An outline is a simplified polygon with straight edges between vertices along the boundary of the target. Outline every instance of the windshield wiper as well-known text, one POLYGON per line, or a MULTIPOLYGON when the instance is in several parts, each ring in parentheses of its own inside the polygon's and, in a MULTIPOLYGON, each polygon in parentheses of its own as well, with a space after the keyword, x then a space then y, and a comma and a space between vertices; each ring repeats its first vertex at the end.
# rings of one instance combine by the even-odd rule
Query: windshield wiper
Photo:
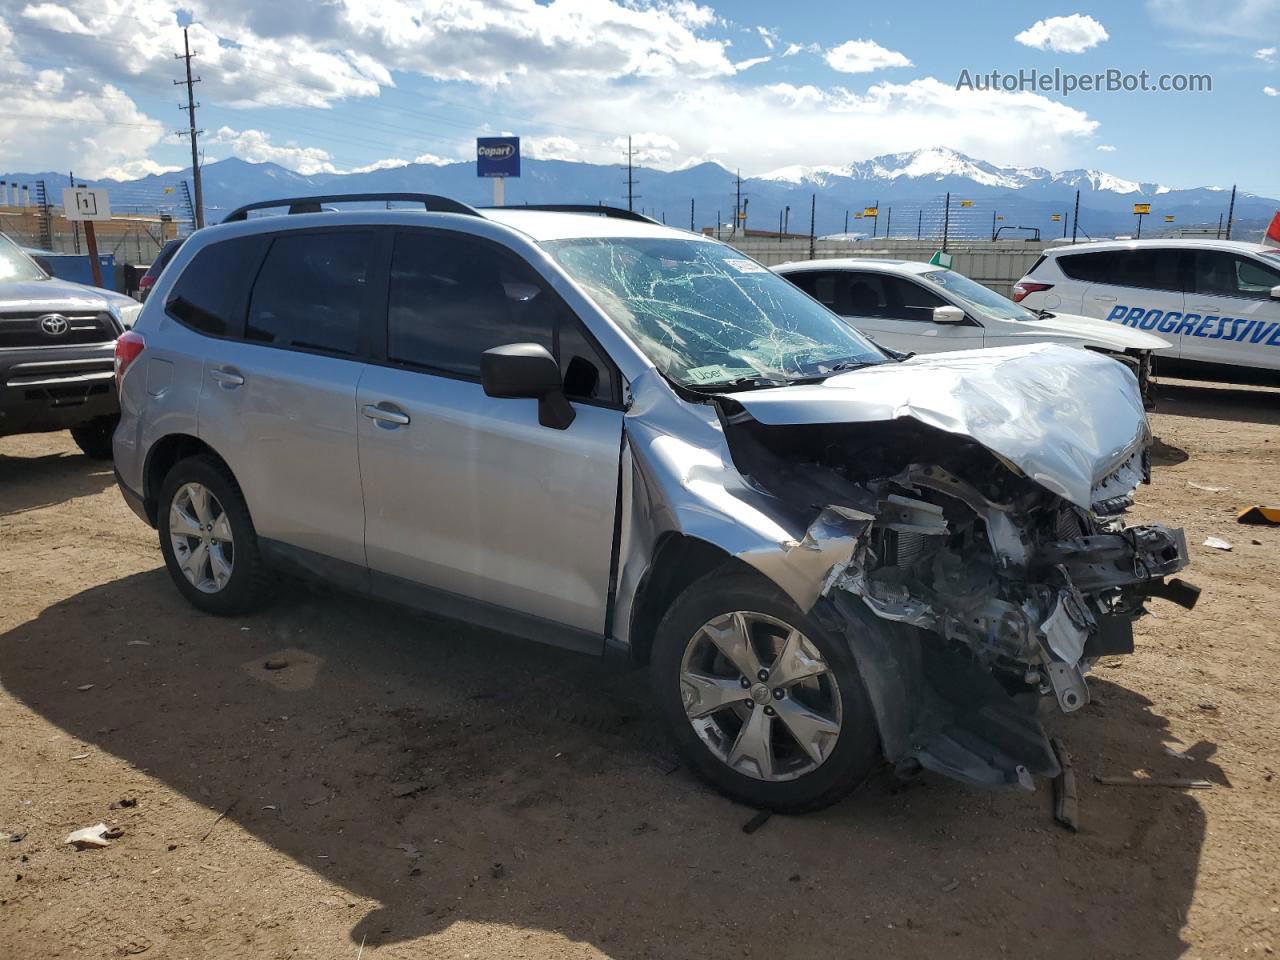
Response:
POLYGON ((689 389, 705 392, 731 392, 737 390, 753 389, 785 386, 796 381, 783 380, 756 376, 747 376, 725 381, 719 381, 703 384, 687 385, 689 389))

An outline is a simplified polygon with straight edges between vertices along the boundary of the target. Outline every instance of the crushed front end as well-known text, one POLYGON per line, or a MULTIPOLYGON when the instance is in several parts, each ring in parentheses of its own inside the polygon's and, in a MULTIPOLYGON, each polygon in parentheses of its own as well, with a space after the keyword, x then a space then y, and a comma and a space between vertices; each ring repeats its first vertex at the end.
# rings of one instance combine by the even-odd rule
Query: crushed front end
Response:
POLYGON ((720 404, 726 435, 737 469, 759 490, 788 503, 822 509, 790 554, 826 550, 838 541, 848 549, 802 604, 848 638, 876 711, 885 756, 904 773, 923 767, 981 786, 1031 788, 1034 775, 1054 776, 1059 766, 1038 717, 1041 702, 1051 699, 1062 712, 1072 713, 1090 702, 1085 675, 1100 656, 1133 652, 1133 624, 1153 596, 1193 607, 1199 590, 1173 576, 1189 564, 1184 532, 1159 525, 1125 525, 1135 487, 1148 480, 1150 435, 1134 380, 1119 380, 1110 410, 1081 401, 1074 418, 1040 405, 1014 431, 997 417, 999 388, 1018 398, 1036 391, 1046 373, 1040 357, 1021 356, 1006 365, 1003 385, 969 379, 949 392, 950 408, 913 406, 909 416, 854 422, 830 410, 822 422, 798 423, 798 408, 720 404))

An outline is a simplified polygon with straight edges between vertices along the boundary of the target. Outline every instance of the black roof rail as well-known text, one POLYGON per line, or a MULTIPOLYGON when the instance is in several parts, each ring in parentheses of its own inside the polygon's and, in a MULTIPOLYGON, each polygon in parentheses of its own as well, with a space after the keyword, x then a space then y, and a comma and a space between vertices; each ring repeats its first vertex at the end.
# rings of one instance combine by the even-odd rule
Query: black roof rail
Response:
POLYGON ((482 209, 521 209, 551 212, 576 213, 584 213, 601 215, 606 217, 647 223, 658 224, 653 219, 631 210, 611 206, 592 204, 523 204, 500 208, 492 207, 482 209))
POLYGON ((323 204, 343 202, 380 202, 397 201, 420 202, 428 212, 452 213, 475 216, 482 216, 475 208, 452 199, 437 195, 417 193, 369 193, 314 196, 262 201, 241 206, 226 216, 222 222, 228 223, 246 220, 250 211, 288 206, 288 214, 313 213, 321 212, 323 204))

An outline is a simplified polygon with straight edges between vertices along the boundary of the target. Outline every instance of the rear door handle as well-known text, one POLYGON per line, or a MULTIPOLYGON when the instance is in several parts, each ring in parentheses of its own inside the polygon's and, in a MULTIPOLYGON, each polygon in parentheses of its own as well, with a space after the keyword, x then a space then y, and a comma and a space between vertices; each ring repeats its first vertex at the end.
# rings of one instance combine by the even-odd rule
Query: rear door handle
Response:
POLYGON ((1189 308, 1194 311, 1211 312, 1218 308, 1212 304, 1201 304, 1199 305, 1193 305, 1189 308))
POLYGON ((380 404, 367 404, 363 406, 362 411, 365 417, 383 423, 394 425, 407 425, 411 422, 409 416, 389 403, 384 402, 380 404))
POLYGON ((243 376, 233 370, 225 368, 212 368, 209 375, 212 379, 225 387, 232 388, 245 384, 245 380, 243 376))

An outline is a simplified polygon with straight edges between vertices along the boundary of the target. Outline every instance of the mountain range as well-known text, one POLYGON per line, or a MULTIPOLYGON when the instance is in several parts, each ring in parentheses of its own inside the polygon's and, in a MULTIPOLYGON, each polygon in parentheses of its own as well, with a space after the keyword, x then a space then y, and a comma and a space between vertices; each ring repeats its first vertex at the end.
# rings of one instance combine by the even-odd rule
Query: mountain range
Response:
MULTIPOLYGON (((874 227, 882 235, 887 226, 894 236, 928 232, 948 216, 951 236, 989 237, 994 225, 1036 227, 1049 238, 1071 221, 1079 189, 1081 235, 1097 237, 1133 232, 1133 203, 1152 204, 1144 231, 1151 233, 1166 227, 1163 217, 1172 216, 1177 226, 1212 225, 1227 214, 1231 190, 1218 186, 1177 189, 1155 183, 1128 181, 1100 170, 1080 169, 1055 172, 1039 167, 999 166, 944 147, 884 155, 847 165, 791 166, 737 181, 736 173, 717 163, 705 162, 669 171, 643 167, 634 169, 633 207, 674 225, 689 226, 700 227, 731 221, 739 189, 745 200, 748 228, 776 230, 783 219, 791 232, 808 234, 811 202, 818 235, 845 232, 871 233, 857 214, 875 205, 881 213, 874 227), (946 194, 952 195, 949 214, 944 210, 946 194)), ((358 173, 300 174, 273 163, 253 163, 233 158, 208 163, 201 169, 208 222, 216 222, 233 208, 253 201, 320 193, 421 192, 442 194, 477 206, 491 203, 491 185, 476 177, 474 163, 412 164, 358 173)), ((627 205, 626 171, 618 166, 524 158, 521 178, 506 181, 506 204, 572 202, 627 205)), ((127 181, 81 181, 108 189, 114 211, 144 210, 168 206, 181 218, 181 181, 190 179, 189 169, 127 181)), ((1280 205, 1280 200, 1240 192, 1235 199, 1235 238, 1256 236, 1280 205)), ((28 183, 43 179, 55 201, 69 181, 64 173, 0 174, 0 180, 28 183)))

